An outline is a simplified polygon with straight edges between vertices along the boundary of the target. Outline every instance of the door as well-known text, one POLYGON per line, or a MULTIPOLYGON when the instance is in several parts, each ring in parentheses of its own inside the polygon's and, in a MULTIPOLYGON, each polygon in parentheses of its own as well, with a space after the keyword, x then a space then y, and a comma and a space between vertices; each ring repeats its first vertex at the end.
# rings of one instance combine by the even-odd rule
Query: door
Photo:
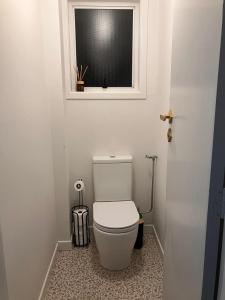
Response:
MULTIPOLYGON (((218 214, 218 210, 216 216, 212 217, 214 221, 212 226, 211 221, 208 225, 207 243, 210 245, 213 239, 215 240, 215 231, 217 231, 217 235, 218 243, 215 243, 215 247, 209 247, 208 251, 209 255, 208 261, 212 263, 212 255, 214 256, 217 261, 217 266, 216 270, 218 278, 215 276, 214 291, 214 295, 218 296, 218 300, 225 300, 225 228, 224 224, 225 212, 225 196, 225 134, 224 130, 225 126, 225 57, 225 7, 224 5, 223 16, 223 21, 222 40, 220 62, 220 67, 218 85, 216 117, 214 140, 214 145, 213 158, 211 180, 211 191, 216 190, 220 195, 220 199, 222 203, 220 214, 218 214), (217 176, 215 176, 216 180, 212 181, 213 169, 217 176), (221 194, 221 188, 223 185, 223 191, 221 194), (209 234, 212 230, 213 228, 213 233, 209 234), (221 244, 221 253, 219 252, 221 244), (213 255, 214 251, 217 255, 213 255)), ((205 280, 206 284, 205 283, 206 291, 211 281, 212 283, 212 278, 209 277, 209 281, 205 280)), ((207 270, 207 262, 205 262, 205 274, 207 270)), ((207 291, 206 294, 210 294, 207 291)))
POLYGON ((174 0, 172 59, 170 107, 175 117, 171 126, 173 139, 168 148, 167 195, 166 220, 165 263, 164 294, 164 300, 201 300, 204 261, 207 215, 211 164, 217 84, 221 34, 223 1, 217 0, 174 0))
POLYGON ((225 4, 223 10, 223 21, 221 42, 220 57, 218 82, 215 119, 213 147, 211 173, 208 210, 207 229, 205 253, 204 273, 203 282, 202 300, 225 300, 225 232, 224 228, 225 206, 225 130, 224 132, 225 124, 225 47, 225 4))

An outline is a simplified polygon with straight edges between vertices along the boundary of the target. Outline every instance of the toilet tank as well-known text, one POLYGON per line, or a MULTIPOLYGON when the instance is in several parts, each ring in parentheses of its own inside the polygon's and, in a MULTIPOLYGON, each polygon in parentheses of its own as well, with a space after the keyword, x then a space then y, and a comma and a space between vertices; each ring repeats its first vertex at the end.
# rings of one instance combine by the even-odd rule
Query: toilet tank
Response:
POLYGON ((93 156, 93 167, 94 187, 95 201, 117 201, 132 200, 132 156, 128 155, 124 156, 93 156))

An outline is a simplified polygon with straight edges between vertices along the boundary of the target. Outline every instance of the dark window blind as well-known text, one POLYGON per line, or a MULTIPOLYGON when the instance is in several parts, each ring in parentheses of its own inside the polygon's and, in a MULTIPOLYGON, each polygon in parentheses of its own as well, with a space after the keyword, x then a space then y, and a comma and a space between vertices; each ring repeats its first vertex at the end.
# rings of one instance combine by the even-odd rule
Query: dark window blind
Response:
POLYGON ((75 9, 75 20, 76 46, 77 66, 83 66, 83 68, 88 64, 88 69, 85 78, 85 85, 89 87, 132 87, 132 55, 133 33, 133 10, 129 9, 75 9))

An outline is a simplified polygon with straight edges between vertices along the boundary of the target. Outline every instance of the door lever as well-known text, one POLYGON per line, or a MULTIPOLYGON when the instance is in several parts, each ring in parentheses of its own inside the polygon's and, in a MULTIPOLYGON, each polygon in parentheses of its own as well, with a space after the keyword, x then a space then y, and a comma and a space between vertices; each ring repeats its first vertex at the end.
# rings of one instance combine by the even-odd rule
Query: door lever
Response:
POLYGON ((166 121, 168 118, 169 124, 172 124, 173 120, 173 116, 172 111, 171 109, 167 114, 164 115, 160 115, 160 119, 163 121, 166 121))

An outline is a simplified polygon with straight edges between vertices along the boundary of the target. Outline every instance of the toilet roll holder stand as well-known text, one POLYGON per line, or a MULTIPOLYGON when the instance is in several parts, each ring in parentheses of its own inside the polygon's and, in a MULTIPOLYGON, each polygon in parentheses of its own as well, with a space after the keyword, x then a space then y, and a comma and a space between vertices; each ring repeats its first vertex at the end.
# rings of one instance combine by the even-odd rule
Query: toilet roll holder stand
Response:
POLYGON ((84 185, 82 179, 78 180, 80 181, 75 182, 74 187, 76 192, 78 192, 78 205, 73 206, 72 209, 72 239, 73 245, 77 247, 81 247, 88 246, 90 239, 89 217, 89 210, 88 206, 84 205, 84 185))

